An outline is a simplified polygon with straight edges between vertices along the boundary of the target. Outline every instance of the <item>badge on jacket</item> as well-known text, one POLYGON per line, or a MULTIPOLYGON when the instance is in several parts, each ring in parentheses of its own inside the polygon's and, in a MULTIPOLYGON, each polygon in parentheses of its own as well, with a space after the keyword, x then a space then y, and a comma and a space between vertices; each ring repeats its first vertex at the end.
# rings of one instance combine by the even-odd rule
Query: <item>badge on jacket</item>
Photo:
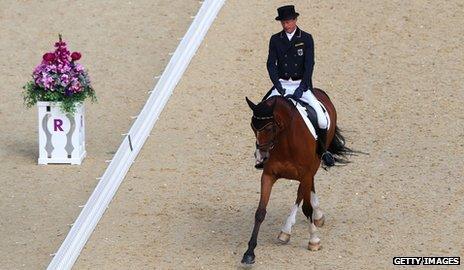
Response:
POLYGON ((297 52, 298 56, 302 56, 303 54, 303 49, 298 49, 297 52))

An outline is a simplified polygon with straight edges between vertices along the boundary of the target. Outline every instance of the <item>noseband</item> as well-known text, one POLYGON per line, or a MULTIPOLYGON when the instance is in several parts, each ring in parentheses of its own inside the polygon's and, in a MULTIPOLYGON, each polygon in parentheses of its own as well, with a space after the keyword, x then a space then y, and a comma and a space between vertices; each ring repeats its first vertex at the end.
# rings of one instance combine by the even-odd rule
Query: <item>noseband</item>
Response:
MULTIPOLYGON (((276 125, 274 120, 272 120, 263 126, 262 128, 258 129, 253 125, 253 120, 251 124, 254 130, 255 129, 257 133, 256 137, 257 136, 258 138, 259 133, 263 131, 265 129, 270 125, 272 125, 272 139, 267 143, 261 145, 257 144, 257 148, 260 149, 266 149, 266 151, 272 150, 274 148, 276 139, 276 125)), ((266 120, 273 119, 275 118, 273 116, 265 117, 258 117, 253 115, 252 117, 258 120, 266 120)))

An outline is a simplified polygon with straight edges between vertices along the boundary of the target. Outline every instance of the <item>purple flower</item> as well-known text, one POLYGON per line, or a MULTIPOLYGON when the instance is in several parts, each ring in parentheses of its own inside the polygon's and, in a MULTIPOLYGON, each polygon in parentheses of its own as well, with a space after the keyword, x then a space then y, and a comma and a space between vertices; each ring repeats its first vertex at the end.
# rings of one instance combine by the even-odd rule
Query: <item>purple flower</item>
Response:
POLYGON ((42 86, 46 89, 53 91, 55 90, 52 86, 54 82, 53 78, 47 74, 46 73, 42 73, 42 78, 40 80, 42 86))
POLYGON ((42 69, 45 70, 47 72, 51 72, 56 73, 57 71, 57 66, 53 64, 49 65, 47 65, 42 69))
POLYGON ((74 62, 82 58, 81 53, 77 52, 70 53, 66 46, 66 43, 62 40, 60 35, 60 41, 55 43, 56 50, 53 52, 44 53, 42 62, 36 66, 32 74, 33 80, 43 91, 64 91, 65 96, 69 96, 83 91, 88 87, 90 87, 90 80, 87 73, 82 65, 74 62))
POLYGON ((60 77, 61 86, 65 87, 66 86, 70 83, 70 76, 67 74, 62 74, 60 77))
POLYGON ((76 72, 80 72, 84 71, 84 67, 80 64, 77 64, 76 62, 75 67, 76 72))
POLYGON ((57 69, 58 73, 64 74, 65 73, 69 72, 71 69, 70 65, 68 64, 70 63, 60 63, 62 64, 58 64, 57 69))

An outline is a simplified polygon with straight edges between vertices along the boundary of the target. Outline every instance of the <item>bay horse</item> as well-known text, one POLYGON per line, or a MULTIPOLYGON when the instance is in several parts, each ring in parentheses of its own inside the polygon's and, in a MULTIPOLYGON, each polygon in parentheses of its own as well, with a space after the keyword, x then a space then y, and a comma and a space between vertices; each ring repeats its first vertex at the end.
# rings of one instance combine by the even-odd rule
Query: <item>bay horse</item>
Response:
MULTIPOLYGON (((314 251, 321 248, 320 240, 316 233, 316 229, 324 224, 324 215, 319 206, 319 202, 315 192, 314 177, 321 163, 320 157, 317 153, 317 145, 316 140, 310 132, 294 104, 288 98, 280 96, 274 96, 256 105, 247 98, 246 100, 253 113, 251 125, 255 135, 258 150, 267 154, 267 159, 264 164, 261 180, 261 190, 259 203, 255 215, 255 222, 251 237, 248 243, 248 248, 244 254, 241 262, 245 265, 252 265, 255 260, 254 250, 257 244, 257 238, 260 226, 265 219, 266 209, 274 183, 280 178, 293 179, 300 182, 295 203, 278 237, 280 243, 289 243, 291 232, 291 228, 295 224, 296 214, 302 200, 303 201, 302 210, 309 222, 309 229, 310 233, 308 249, 314 251)), ((345 141, 336 123, 337 117, 335 108, 327 94, 321 89, 314 88, 313 92, 317 99, 322 102, 326 109, 330 118, 330 127, 327 133, 326 146, 333 155, 337 163, 347 163, 346 155, 353 152, 345 146, 345 141)))

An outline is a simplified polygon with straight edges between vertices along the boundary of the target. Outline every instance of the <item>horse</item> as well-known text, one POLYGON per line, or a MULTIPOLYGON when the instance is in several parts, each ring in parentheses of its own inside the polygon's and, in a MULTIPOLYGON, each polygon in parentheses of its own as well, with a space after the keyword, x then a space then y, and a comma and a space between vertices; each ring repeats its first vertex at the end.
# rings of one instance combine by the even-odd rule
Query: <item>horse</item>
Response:
MULTIPOLYGON (((302 201, 302 210, 309 222, 309 229, 310 233, 308 247, 312 252, 321 249, 320 239, 317 234, 317 227, 324 225, 325 217, 319 206, 319 201, 315 192, 314 177, 321 164, 321 159, 318 152, 316 139, 312 135, 294 104, 289 98, 281 96, 274 96, 257 104, 246 98, 247 103, 253 112, 251 126, 255 135, 257 149, 267 157, 265 161, 261 178, 261 188, 259 204, 255 213, 255 221, 251 237, 248 243, 248 247, 241 261, 243 265, 248 266, 255 262, 254 248, 256 248, 259 229, 266 216, 266 209, 274 183, 280 178, 293 179, 300 182, 295 203, 278 237, 279 241, 284 244, 289 242, 291 234, 291 228, 295 224, 296 214, 302 201)), ((336 163, 348 163, 347 156, 353 151, 345 146, 345 140, 340 130, 337 126, 337 116, 335 108, 328 95, 322 89, 314 88, 313 92, 316 97, 324 106, 330 118, 330 127, 327 132, 326 147, 334 156, 336 163)))

